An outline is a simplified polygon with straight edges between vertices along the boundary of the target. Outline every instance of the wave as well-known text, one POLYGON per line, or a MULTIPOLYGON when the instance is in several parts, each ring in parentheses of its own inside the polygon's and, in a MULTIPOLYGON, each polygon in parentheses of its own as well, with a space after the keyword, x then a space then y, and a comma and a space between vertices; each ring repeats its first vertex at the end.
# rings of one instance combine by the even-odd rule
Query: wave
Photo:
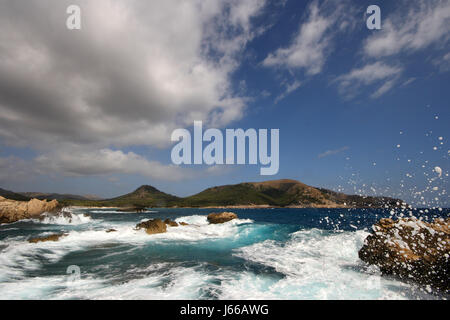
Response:
POLYGON ((393 279, 382 277, 378 268, 374 267, 367 268, 358 258, 358 252, 368 234, 364 231, 335 233, 316 229, 309 229, 296 232, 292 234, 290 240, 284 243, 268 240, 235 250, 234 256, 272 268, 283 276, 281 280, 277 279, 260 277, 249 272, 241 273, 238 278, 225 279, 221 286, 222 292, 220 299, 387 299, 401 299, 423 297, 430 298, 431 296, 419 290, 418 288, 393 279))
POLYGON ((92 222, 92 218, 89 216, 84 214, 66 213, 61 213, 56 215, 48 214, 44 214, 39 220, 35 219, 32 221, 44 224, 61 225, 77 225, 86 224, 92 222))
POLYGON ((181 299, 185 300, 198 299, 201 293, 202 287, 206 286, 211 277, 206 274, 201 270, 201 266, 189 267, 178 266, 170 263, 161 263, 152 265, 144 269, 133 268, 123 274, 105 278, 97 278, 91 274, 84 275, 75 281, 71 281, 69 277, 65 275, 60 276, 34 277, 15 282, 6 282, 0 283, 0 291, 5 299, 34 299, 38 298, 43 299, 87 299, 91 300, 98 299, 119 300, 128 299, 156 299, 160 300, 171 299, 181 299), (122 280, 127 277, 133 277, 127 281, 122 280))
MULTIPOLYGON (((34 244, 28 242, 28 237, 22 236, 14 238, 7 238, 0 241, 0 245, 6 245, 0 256, 0 267, 5 271, 0 276, 0 280, 5 280, 20 277, 25 271, 36 270, 42 267, 43 262, 56 262, 69 253, 105 244, 128 244, 136 246, 141 246, 151 242, 170 241, 198 241, 208 239, 226 238, 236 236, 239 232, 238 227, 243 224, 251 223, 251 220, 243 220, 237 219, 221 225, 209 225, 205 216, 191 216, 178 218, 177 220, 195 224, 177 227, 167 227, 167 232, 162 234, 149 235, 143 230, 134 230, 135 222, 124 224, 101 224, 96 226, 96 229, 82 230, 71 230, 57 242, 42 242, 34 244), (115 232, 105 232, 110 228, 115 228, 115 232)), ((86 217, 81 214, 72 214, 76 221, 72 217, 70 222, 67 217, 47 217, 40 223, 59 224, 87 223, 92 221, 90 217, 86 217)), ((45 236, 55 232, 44 232, 38 236, 45 236)))
MULTIPOLYGON (((118 214, 131 213, 135 213, 133 212, 125 212, 117 210, 89 210, 89 212, 100 214, 118 214)), ((157 213, 160 211, 151 210, 147 210, 149 211, 138 212, 141 213, 157 213)))

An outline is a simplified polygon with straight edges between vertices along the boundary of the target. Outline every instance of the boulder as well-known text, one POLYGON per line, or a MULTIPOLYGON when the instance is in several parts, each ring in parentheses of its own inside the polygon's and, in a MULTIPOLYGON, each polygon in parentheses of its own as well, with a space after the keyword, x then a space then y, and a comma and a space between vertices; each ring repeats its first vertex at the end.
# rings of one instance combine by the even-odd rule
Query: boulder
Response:
POLYGON ((212 213, 208 215, 207 219, 209 223, 214 224, 221 224, 238 218, 236 214, 231 212, 224 212, 220 213, 212 213))
POLYGON ((66 236, 68 234, 64 234, 65 233, 61 234, 54 234, 47 236, 34 238, 27 240, 31 243, 47 242, 50 241, 55 242, 59 240, 62 237, 66 236))
POLYGON ((448 276, 450 273, 450 263, 449 259, 450 251, 450 218, 445 219, 435 219, 433 222, 429 223, 413 218, 406 218, 395 221, 391 219, 381 219, 378 223, 374 225, 372 234, 367 237, 363 246, 359 253, 360 259, 370 264, 379 266, 381 273, 395 275, 403 279, 408 279, 446 291, 450 289, 450 281, 448 276))
POLYGON ((11 200, 0 197, 0 223, 10 223, 18 221, 24 219, 35 218, 39 217, 42 213, 49 212, 54 212, 58 211, 61 207, 57 200, 53 200, 49 202, 43 200, 33 199, 29 201, 19 201, 11 200))
POLYGON ((173 227, 178 227, 179 225, 178 223, 169 219, 168 219, 164 220, 164 222, 165 224, 170 226, 173 227))
POLYGON ((153 234, 164 233, 167 231, 167 227, 165 223, 160 219, 152 219, 154 220, 150 220, 137 224, 136 228, 137 230, 144 229, 146 230, 147 234, 153 234))

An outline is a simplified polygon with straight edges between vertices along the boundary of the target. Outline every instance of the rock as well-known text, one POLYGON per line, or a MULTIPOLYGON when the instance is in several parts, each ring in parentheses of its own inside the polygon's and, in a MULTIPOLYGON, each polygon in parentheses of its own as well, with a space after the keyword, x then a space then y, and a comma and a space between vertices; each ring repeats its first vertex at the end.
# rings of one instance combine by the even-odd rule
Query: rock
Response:
POLYGON ((445 219, 437 219, 430 223, 424 222, 414 218, 406 218, 395 221, 391 219, 381 219, 378 223, 374 225, 372 234, 367 237, 364 245, 359 252, 359 258, 367 263, 379 266, 382 273, 395 275, 403 279, 410 279, 422 284, 430 285, 438 289, 446 291, 450 290, 450 281, 448 276, 450 273, 450 263, 449 259, 450 249, 450 218, 445 219))
POLYGON ((164 222, 165 224, 170 226, 173 227, 178 227, 179 225, 178 223, 169 219, 166 219, 164 222))
POLYGON ((116 229, 109 229, 105 231, 107 232, 106 233, 118 232, 117 231, 116 229))
POLYGON ((180 222, 179 225, 184 226, 188 226, 189 224, 185 222, 180 222))
POLYGON ((0 197, 0 223, 10 223, 18 221, 24 219, 34 218, 39 217, 42 213, 49 212, 54 212, 60 209, 61 207, 57 200, 53 200, 48 203, 47 200, 43 200, 33 199, 29 201, 19 201, 11 200, 0 197))
POLYGON ((220 213, 212 213, 208 215, 207 219, 209 223, 214 224, 221 224, 238 218, 236 214, 231 212, 224 212, 220 213))
POLYGON ((47 242, 50 241, 55 242, 59 240, 62 237, 66 236, 68 234, 64 234, 64 233, 62 234, 54 234, 47 236, 35 238, 34 238, 27 240, 31 243, 47 242))
POLYGON ((150 220, 143 222, 139 223, 136 227, 137 230, 144 229, 146 229, 147 234, 153 234, 164 233, 167 231, 167 227, 165 223, 160 219, 153 219, 155 220, 150 220))

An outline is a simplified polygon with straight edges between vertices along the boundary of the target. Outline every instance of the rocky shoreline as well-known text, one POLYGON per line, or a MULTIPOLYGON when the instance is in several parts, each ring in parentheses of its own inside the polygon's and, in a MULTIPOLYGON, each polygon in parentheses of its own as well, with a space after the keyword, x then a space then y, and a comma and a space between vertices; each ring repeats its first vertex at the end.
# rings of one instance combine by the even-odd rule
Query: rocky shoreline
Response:
MULTIPOLYGON (((358 253, 361 260, 370 265, 378 266, 382 274, 395 276, 406 281, 413 281, 419 284, 429 286, 448 293, 450 289, 450 218, 444 219, 440 218, 428 223, 416 218, 402 218, 397 220, 387 219, 382 219, 372 227, 372 233, 366 239, 363 246, 358 253)), ((24 219, 41 219, 47 216, 55 216, 62 215, 70 218, 71 213, 64 210, 57 200, 50 201, 33 199, 27 202, 11 200, 0 197, 0 223, 12 223, 24 219)), ((178 222, 167 219, 163 221, 157 218, 141 222, 136 225, 135 230, 143 230, 150 235, 163 233, 167 232, 167 227, 182 227, 190 225, 185 222, 178 222)), ((236 214, 232 212, 209 213, 207 220, 211 225, 225 223, 238 218, 236 214)), ((35 243, 50 241, 58 241, 68 234, 54 234, 27 240, 31 243, 35 243)), ((116 232, 116 229, 107 229, 107 233, 116 232)))
POLYGON ((11 200, 1 197, 0 198, 0 223, 11 223, 16 222, 20 220, 40 217, 40 215, 47 212, 48 213, 56 212, 62 209, 62 207, 57 200, 53 200, 49 202, 43 200, 33 199, 29 201, 19 201, 11 200))
POLYGON ((363 247, 359 252, 359 258, 369 264, 378 266, 383 274, 396 276, 404 280, 411 280, 420 284, 427 285, 446 292, 450 291, 450 218, 445 219, 436 219, 432 222, 428 223, 415 218, 406 218, 397 220, 387 219, 382 219, 374 225, 372 234, 368 236, 363 247))

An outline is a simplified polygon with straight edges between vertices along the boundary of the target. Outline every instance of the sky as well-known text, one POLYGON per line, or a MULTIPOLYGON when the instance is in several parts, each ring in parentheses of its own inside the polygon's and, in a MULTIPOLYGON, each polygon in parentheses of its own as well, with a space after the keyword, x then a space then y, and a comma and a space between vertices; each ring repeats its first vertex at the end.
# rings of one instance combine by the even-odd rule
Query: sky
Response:
POLYGON ((352 194, 394 196, 417 206, 450 206, 448 190, 450 95, 450 2, 437 0, 321 1, 222 0, 162 1, 0 0, 0 187, 8 190, 92 194, 107 198, 127 193, 144 184, 152 185, 163 191, 180 196, 191 195, 211 186, 286 178, 299 180, 307 184, 352 194), (260 165, 174 166, 171 161, 171 134, 177 127, 192 130, 194 121, 203 121, 204 128, 280 129, 280 169, 275 176, 260 176, 260 165), (81 8, 81 31, 66 28, 67 7, 74 4, 81 8), (367 28, 367 6, 377 4, 381 10, 381 30, 367 28))

